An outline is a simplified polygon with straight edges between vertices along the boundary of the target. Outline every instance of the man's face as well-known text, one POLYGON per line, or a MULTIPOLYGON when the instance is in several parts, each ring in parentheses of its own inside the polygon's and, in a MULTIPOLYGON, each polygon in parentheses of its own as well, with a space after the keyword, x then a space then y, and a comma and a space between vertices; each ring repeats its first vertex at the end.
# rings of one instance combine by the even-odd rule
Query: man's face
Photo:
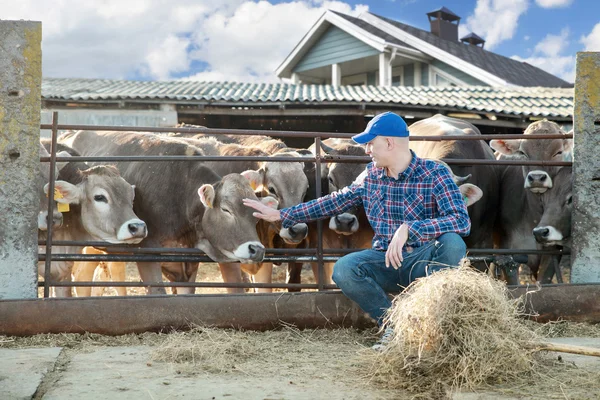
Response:
POLYGON ((371 157, 376 167, 380 168, 387 167, 389 164, 390 149, 389 142, 390 139, 382 136, 377 136, 376 138, 369 142, 365 145, 365 150, 367 154, 371 157))

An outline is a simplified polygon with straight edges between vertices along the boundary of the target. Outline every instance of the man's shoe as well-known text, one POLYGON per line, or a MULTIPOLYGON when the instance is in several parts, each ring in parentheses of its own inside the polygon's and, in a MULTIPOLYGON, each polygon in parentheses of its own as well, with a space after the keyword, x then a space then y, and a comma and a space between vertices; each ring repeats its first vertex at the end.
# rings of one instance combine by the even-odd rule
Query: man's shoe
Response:
POLYGON ((394 333, 393 329, 391 327, 387 327, 384 331, 382 335, 379 339, 372 347, 373 350, 378 351, 384 351, 391 341, 394 333))

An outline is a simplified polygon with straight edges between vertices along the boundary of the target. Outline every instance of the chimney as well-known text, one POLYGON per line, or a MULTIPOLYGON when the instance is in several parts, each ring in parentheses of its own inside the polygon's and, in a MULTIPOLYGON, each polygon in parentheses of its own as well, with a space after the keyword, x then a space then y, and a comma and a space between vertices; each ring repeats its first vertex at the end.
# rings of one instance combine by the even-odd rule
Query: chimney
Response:
POLYGON ((458 40, 458 27, 460 19, 461 18, 445 7, 440 8, 440 9, 427 13, 430 22, 431 32, 440 38, 457 42, 458 40))
POLYGON ((485 40, 481 38, 481 37, 474 33, 469 33, 469 34, 461 38, 460 41, 464 43, 472 45, 477 46, 481 45, 481 48, 483 48, 485 43, 485 40))

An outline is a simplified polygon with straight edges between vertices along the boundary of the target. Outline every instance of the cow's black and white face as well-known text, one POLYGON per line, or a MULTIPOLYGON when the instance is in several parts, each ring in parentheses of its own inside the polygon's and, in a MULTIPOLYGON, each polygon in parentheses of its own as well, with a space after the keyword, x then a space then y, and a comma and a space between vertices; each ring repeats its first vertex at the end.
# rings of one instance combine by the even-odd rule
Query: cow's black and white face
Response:
MULTIPOLYGON (((492 140, 489 145, 499 153, 505 155, 509 156, 513 159, 555 161, 572 161, 572 153, 573 141, 569 139, 558 138, 554 139, 527 139, 526 136, 522 139, 508 140, 492 140)), ((554 186, 553 178, 561 167, 551 166, 546 167, 534 166, 523 166, 524 187, 534 193, 543 193, 554 186)), ((525 135, 532 134, 565 134, 558 125, 549 121, 543 120, 531 124, 525 132, 525 135)))
POLYGON ((564 245, 570 238, 571 234, 572 212, 573 207, 572 184, 572 167, 563 167, 556 175, 554 181, 555 185, 552 189, 545 192, 542 196, 542 202, 544 210, 542 217, 539 223, 533 230, 533 234, 537 242, 546 245, 564 245))
MULTIPOLYGON (((228 174, 216 185, 204 184, 197 190, 200 199, 205 208, 198 234, 202 239, 198 242, 197 247, 206 252, 209 257, 218 262, 234 262, 255 263, 264 260, 265 248, 259 239, 256 228, 258 220, 253 214, 253 210, 243 205, 242 199, 246 198, 258 200, 248 178, 238 174, 228 174)), ((268 196, 260 199, 263 202, 273 208, 277 208, 277 201, 273 198, 268 196)))

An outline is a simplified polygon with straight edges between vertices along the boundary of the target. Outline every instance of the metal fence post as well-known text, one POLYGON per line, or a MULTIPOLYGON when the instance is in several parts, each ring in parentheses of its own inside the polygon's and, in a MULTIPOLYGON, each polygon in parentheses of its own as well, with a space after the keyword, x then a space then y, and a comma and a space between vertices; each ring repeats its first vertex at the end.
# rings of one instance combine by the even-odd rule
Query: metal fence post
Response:
POLYGON ((37 190, 37 179, 40 166, 39 143, 41 91, 41 23, 28 21, 0 21, 0 299, 20 299, 37 297, 37 216, 39 208, 39 194, 37 190))
POLYGON ((571 283, 583 283, 600 282, 600 208, 598 204, 600 197, 600 161, 598 157, 598 149, 600 149, 600 52, 579 52, 577 56, 576 78, 574 100, 574 127, 573 198, 574 202, 572 236, 572 264, 571 283))

